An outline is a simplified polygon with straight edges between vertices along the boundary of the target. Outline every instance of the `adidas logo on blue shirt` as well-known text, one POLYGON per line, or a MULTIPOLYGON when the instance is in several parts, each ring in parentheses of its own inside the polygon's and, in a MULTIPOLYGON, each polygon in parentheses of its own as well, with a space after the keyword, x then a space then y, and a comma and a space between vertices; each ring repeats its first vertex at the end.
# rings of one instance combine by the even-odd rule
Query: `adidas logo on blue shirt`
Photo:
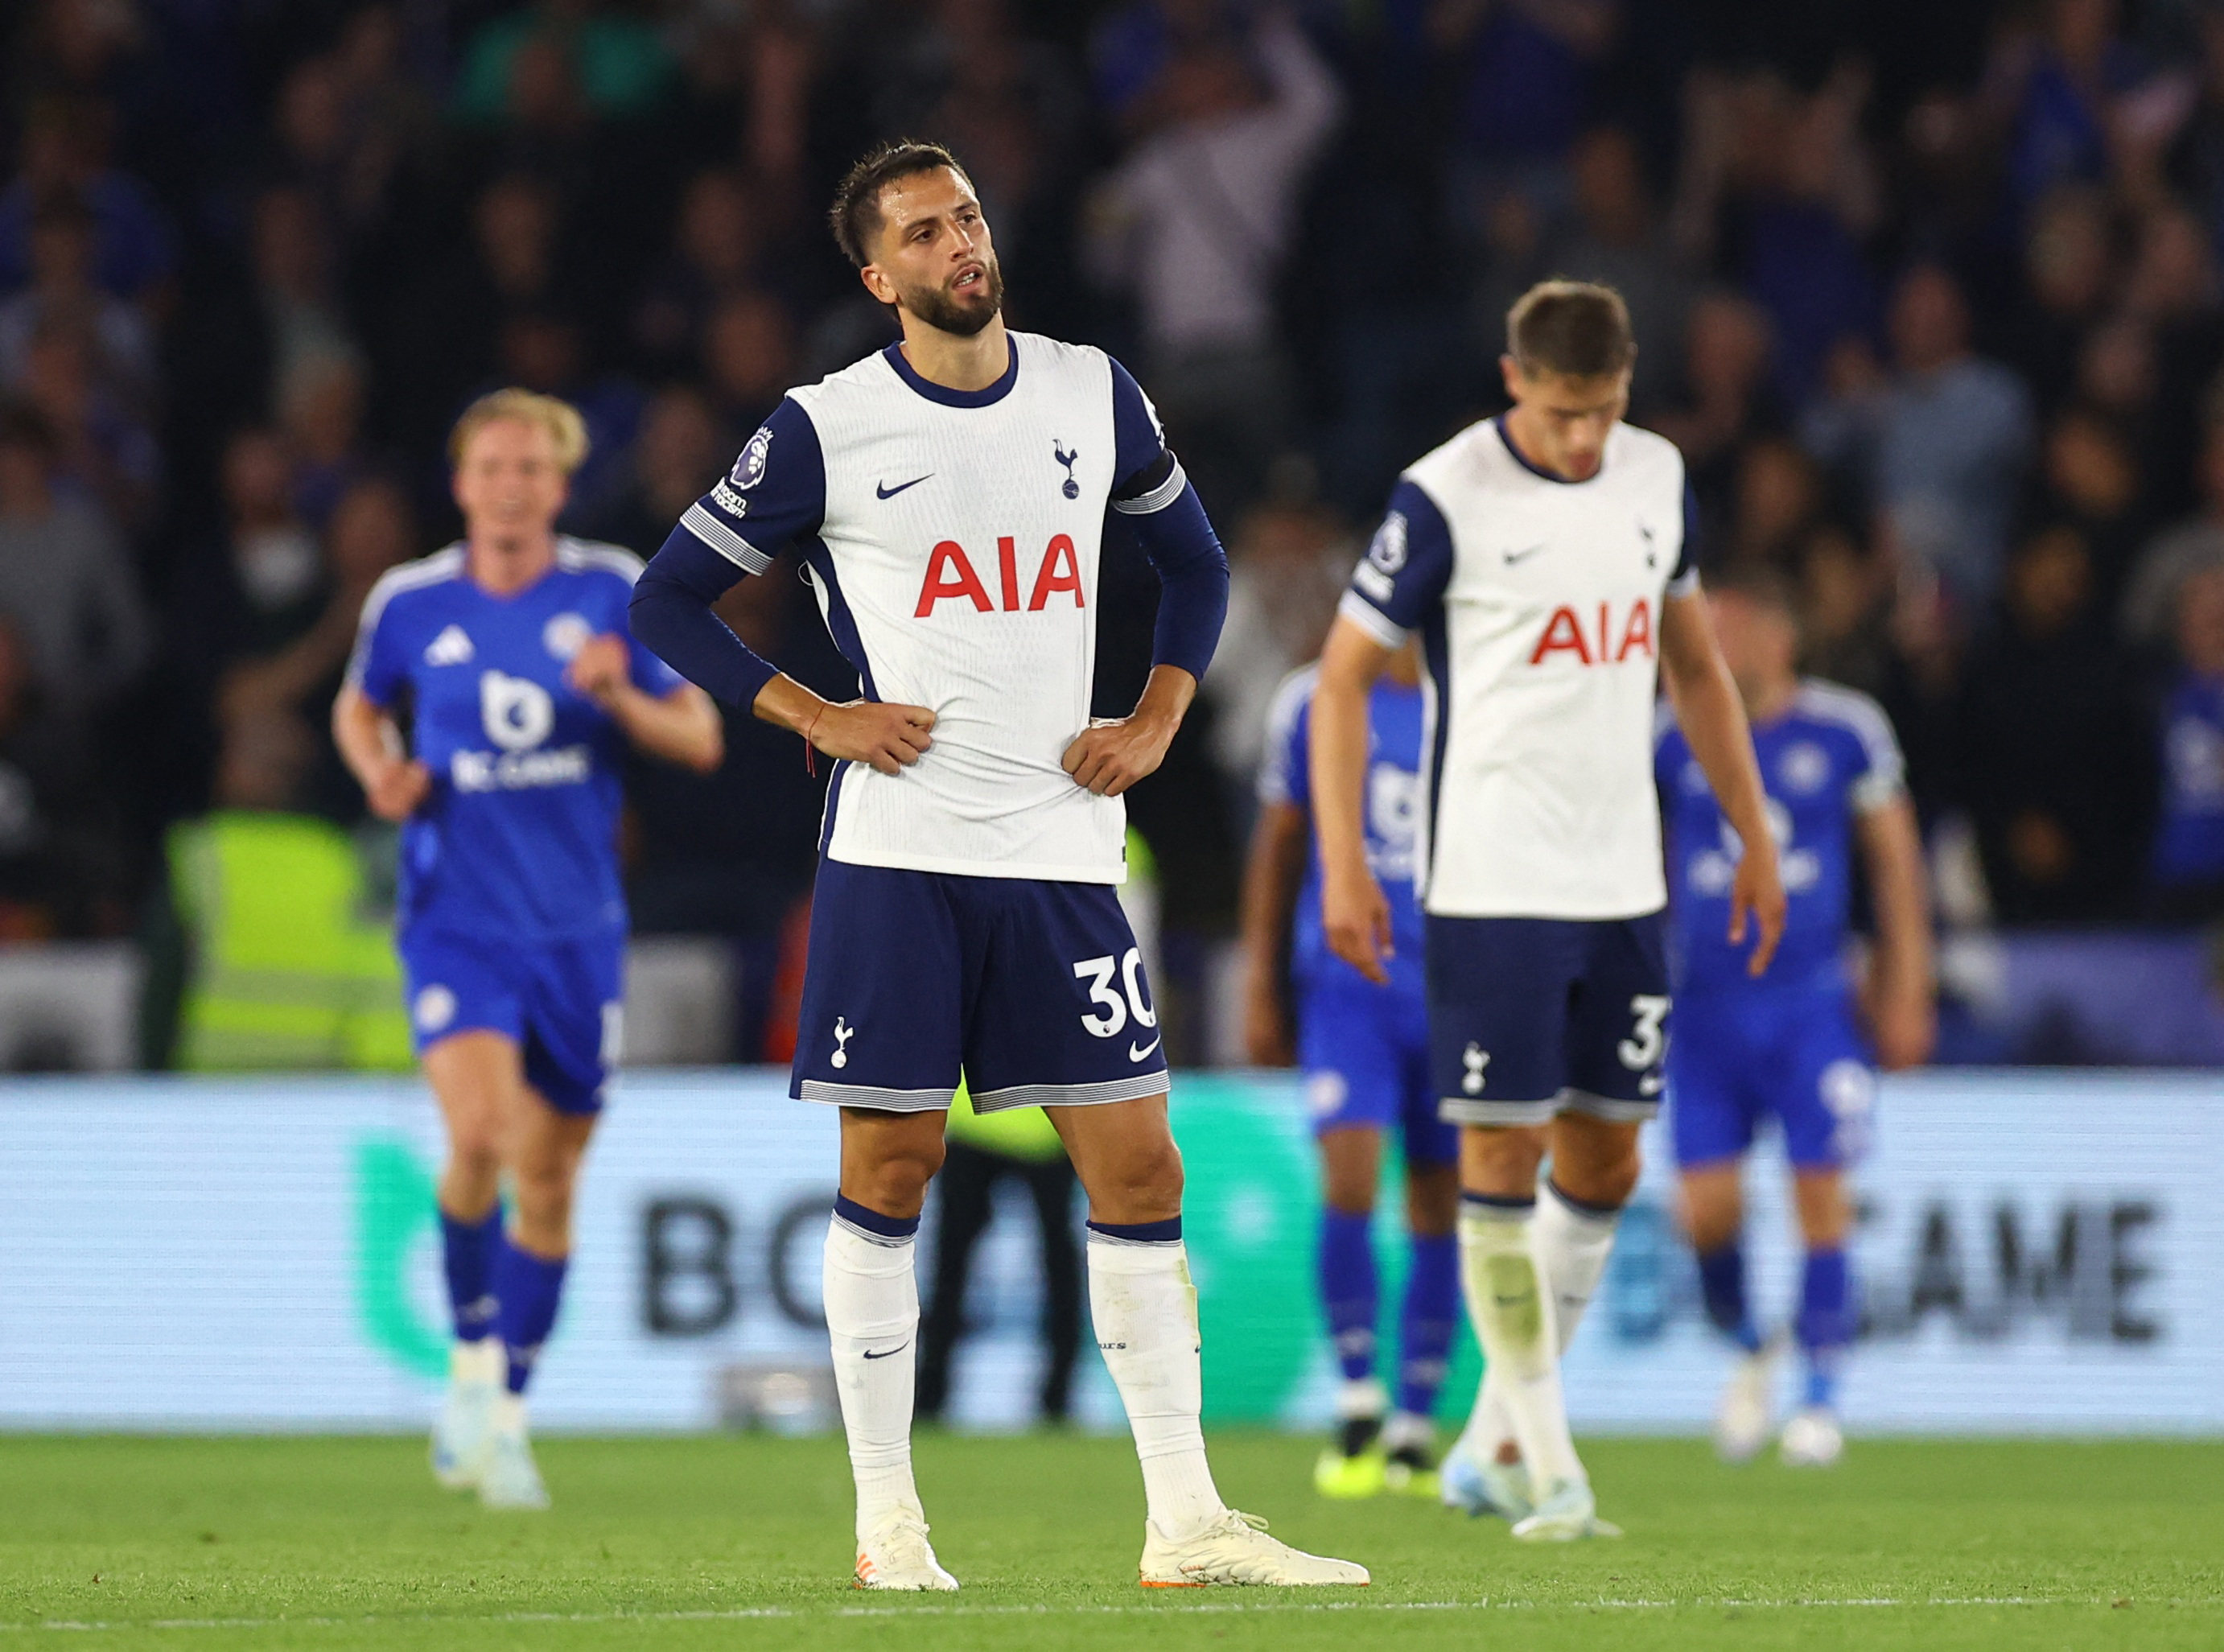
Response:
POLYGON ((451 623, 444 629, 425 649, 424 658, 426 665, 438 666, 468 663, 475 658, 475 649, 468 636, 458 624, 451 623))

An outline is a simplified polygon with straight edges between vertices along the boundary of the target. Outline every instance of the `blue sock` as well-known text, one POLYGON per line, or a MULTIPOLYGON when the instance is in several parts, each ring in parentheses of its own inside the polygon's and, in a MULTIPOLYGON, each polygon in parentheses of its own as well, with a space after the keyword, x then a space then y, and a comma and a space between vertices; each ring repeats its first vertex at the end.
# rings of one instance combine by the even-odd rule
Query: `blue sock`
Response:
POLYGON ((1751 1316, 1747 1291, 1745 1260, 1741 1243, 1734 1239, 1721 1249, 1697 1256, 1705 1310, 1713 1325, 1749 1354, 1759 1351, 1762 1341, 1751 1316))
POLYGON ((1456 1233, 1414 1236, 1400 1320, 1400 1362, 1397 1408, 1417 1416, 1431 1416, 1446 1375, 1450 1351, 1457 1323, 1460 1283, 1456 1233))
POLYGON ((1330 1208, 1324 1210, 1318 1258, 1319 1290, 1343 1377, 1348 1381, 1362 1381, 1373 1374, 1379 1301, 1378 1277, 1371 1239, 1372 1214, 1347 1212, 1330 1208))
POLYGON ((496 1254, 494 1267, 494 1285, 498 1301, 497 1323, 507 1356, 507 1388, 512 1395, 524 1392, 534 1365, 554 1325, 568 1258, 545 1259, 523 1250, 505 1233, 496 1254))
POLYGON ((1834 1409, 1841 1368, 1852 1332, 1848 1258, 1842 1249, 1809 1250, 1804 1262, 1800 1308, 1795 1329, 1807 1363, 1806 1406, 1834 1409))
POLYGON ((477 1223, 466 1223, 439 1211, 445 1272, 456 1339, 470 1342, 480 1340, 494 1332, 497 1302, 491 1288, 492 1260, 502 1233, 502 1211, 498 1203, 477 1223))

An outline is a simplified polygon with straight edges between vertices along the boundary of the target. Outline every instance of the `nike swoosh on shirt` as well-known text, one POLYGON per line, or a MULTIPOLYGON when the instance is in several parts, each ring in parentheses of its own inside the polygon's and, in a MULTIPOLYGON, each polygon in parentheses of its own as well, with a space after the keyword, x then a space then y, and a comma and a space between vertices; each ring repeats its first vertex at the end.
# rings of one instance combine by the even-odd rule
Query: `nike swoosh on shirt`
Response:
POLYGON ((890 1357, 903 1351, 909 1344, 907 1339, 906 1343, 891 1349, 876 1352, 869 1350, 864 1351, 862 1356, 867 1361, 890 1357))
POLYGON ((1159 1038, 1154 1038, 1149 1045, 1138 1048, 1132 1041, 1128 1057, 1133 1062, 1139 1062, 1146 1059, 1159 1048, 1163 1035, 1159 1038))
POLYGON ((886 500, 931 478, 934 473, 931 472, 912 480, 900 484, 894 487, 888 486, 884 484, 876 484, 876 497, 881 500, 886 500))
POLYGON ((1547 548, 1546 542, 1541 542, 1517 552, 1510 551, 1503 554, 1504 565, 1510 566, 1530 559, 1547 548))

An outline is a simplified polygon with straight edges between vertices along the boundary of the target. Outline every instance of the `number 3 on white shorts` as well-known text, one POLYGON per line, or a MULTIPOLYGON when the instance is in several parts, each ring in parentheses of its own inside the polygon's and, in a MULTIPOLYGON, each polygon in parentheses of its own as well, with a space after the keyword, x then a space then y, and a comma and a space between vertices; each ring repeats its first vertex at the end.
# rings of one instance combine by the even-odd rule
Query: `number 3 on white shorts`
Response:
POLYGON ((1120 960, 1110 955, 1078 961, 1073 966, 1074 978, 1088 980, 1090 1002, 1103 1007, 1102 1014, 1082 1016, 1083 1027, 1093 1036, 1108 1039, 1119 1034, 1132 1018, 1139 1028, 1155 1028, 1155 1011, 1146 1000, 1140 975, 1140 958, 1139 948, 1131 947, 1120 960), (1112 985, 1116 974, 1120 978, 1124 995, 1112 985))
POLYGON ((1663 1024, 1673 1002, 1668 996, 1637 995, 1631 999, 1631 1011, 1635 1020, 1633 1035, 1617 1044, 1617 1054, 1624 1067, 1633 1071, 1642 1071, 1655 1066, 1665 1054, 1666 1038, 1663 1024))

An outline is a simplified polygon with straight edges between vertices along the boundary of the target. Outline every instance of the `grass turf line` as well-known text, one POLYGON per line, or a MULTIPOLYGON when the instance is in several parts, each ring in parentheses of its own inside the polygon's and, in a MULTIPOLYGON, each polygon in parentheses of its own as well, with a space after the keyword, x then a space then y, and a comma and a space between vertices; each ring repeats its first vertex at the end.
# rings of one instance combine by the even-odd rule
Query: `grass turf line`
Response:
POLYGON ((1299 1545, 1365 1561, 1377 1579, 1368 1591, 1140 1591, 1133 1581, 1140 1539, 1140 1479, 1124 1440, 923 1438, 919 1470, 941 1556, 966 1585, 957 1598, 869 1597, 847 1590, 850 1486, 838 1441, 755 1439, 548 1440, 540 1454, 558 1507, 547 1516, 490 1514, 433 1487, 417 1440, 0 1437, 0 1652, 28 1646, 396 1648, 885 1648, 1091 1649, 1473 1647, 1493 1636, 1532 1652, 1620 1648, 2215 1648, 2224 1645, 2224 1444, 1865 1441, 1831 1474, 1719 1466, 1696 1442, 1596 1441, 1587 1449, 1605 1513, 1630 1529, 1625 1541, 1537 1549, 1512 1543, 1502 1528, 1401 1499, 1326 1503, 1309 1490, 1311 1440, 1231 1434, 1212 1442, 1223 1492, 1299 1545))

